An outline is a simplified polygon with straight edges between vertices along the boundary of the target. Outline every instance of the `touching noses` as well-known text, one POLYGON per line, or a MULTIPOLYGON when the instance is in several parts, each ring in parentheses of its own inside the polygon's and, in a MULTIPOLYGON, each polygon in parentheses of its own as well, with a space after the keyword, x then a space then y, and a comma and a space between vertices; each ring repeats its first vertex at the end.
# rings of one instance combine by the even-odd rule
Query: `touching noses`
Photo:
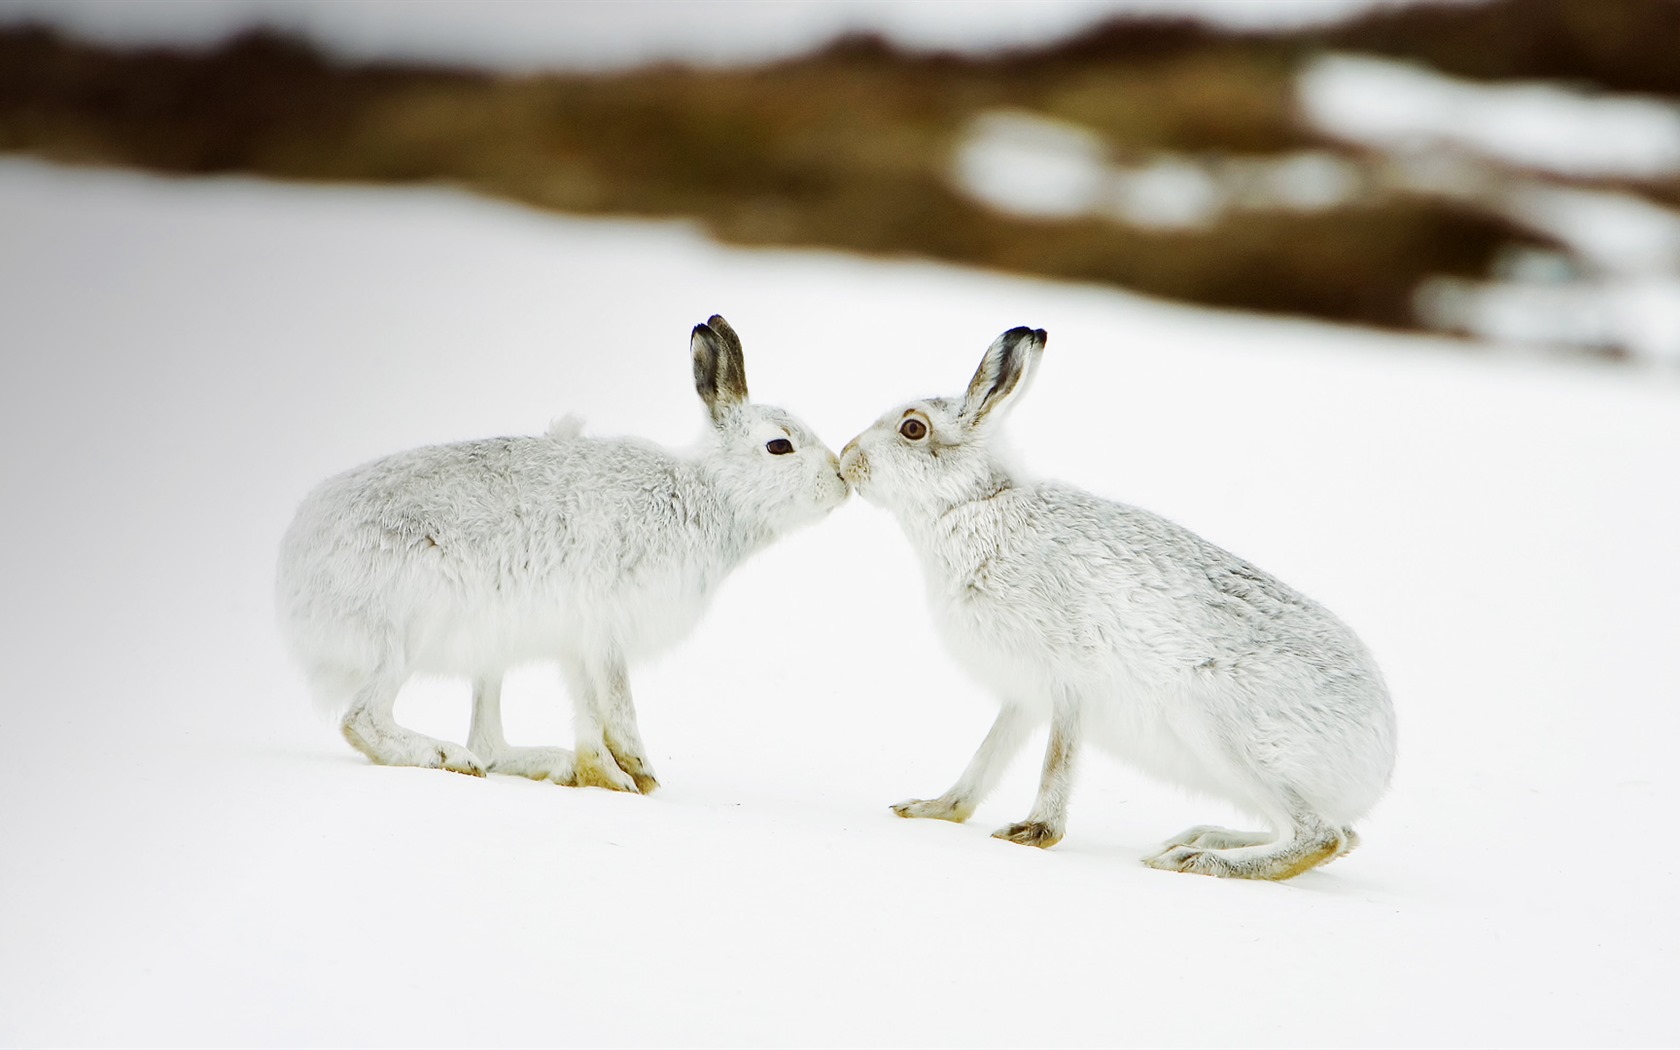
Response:
POLYGON ((864 454, 858 443, 859 438, 854 438, 846 444, 841 453, 839 467, 840 473, 854 487, 860 480, 864 463, 864 454))

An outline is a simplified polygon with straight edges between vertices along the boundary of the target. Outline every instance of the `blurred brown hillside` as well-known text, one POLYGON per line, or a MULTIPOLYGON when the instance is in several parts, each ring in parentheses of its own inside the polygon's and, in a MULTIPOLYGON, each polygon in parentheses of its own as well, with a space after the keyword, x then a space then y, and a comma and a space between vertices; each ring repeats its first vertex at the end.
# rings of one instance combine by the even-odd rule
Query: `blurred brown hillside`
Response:
MULTIPOLYGON (((1420 290, 1454 279, 1468 289, 1504 279, 1516 260, 1544 258, 1570 282, 1592 277, 1595 263, 1564 238, 1504 203, 1507 185, 1561 186, 1627 196, 1659 209, 1680 204, 1680 174, 1578 175, 1455 153, 1450 179, 1318 127, 1302 116, 1298 78, 1316 57, 1334 52, 1404 60, 1457 78, 1556 81, 1589 94, 1634 93, 1680 99, 1680 3, 1673 0, 1505 0, 1497 3, 1385 10, 1336 27, 1288 33, 1234 33, 1178 21, 1115 21, 1055 46, 978 58, 909 53, 872 38, 849 38, 801 59, 725 72, 663 66, 619 73, 503 76, 419 66, 342 64, 301 42, 258 31, 208 51, 103 49, 38 28, 0 29, 0 148, 74 163, 134 166, 185 175, 238 172, 305 180, 446 183, 544 208, 575 213, 696 217, 724 241, 908 255, 1112 285, 1203 304, 1404 327, 1456 327, 1452 317, 1420 308, 1420 290), (1086 198, 1050 197, 1046 206, 1013 206, 984 187, 984 178, 1031 174, 1034 143, 1048 143, 1086 198), (1183 185, 1201 194, 1197 212, 1152 211, 1150 191, 1169 203, 1186 200, 1183 185)), ((1575 339, 1575 350, 1625 355, 1612 334, 1575 339)))

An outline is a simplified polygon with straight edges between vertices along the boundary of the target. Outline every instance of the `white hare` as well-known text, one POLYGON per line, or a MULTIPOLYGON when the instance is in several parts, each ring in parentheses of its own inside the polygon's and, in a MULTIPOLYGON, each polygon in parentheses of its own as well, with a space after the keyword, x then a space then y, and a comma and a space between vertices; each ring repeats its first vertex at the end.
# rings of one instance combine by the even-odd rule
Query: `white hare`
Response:
POLYGON ((824 516, 848 495, 836 458, 807 428, 781 409, 749 403, 741 342, 721 316, 692 331, 693 378, 714 424, 701 451, 685 457, 633 440, 585 440, 572 424, 544 436, 500 438, 416 449, 372 462, 324 482, 305 499, 281 546, 277 601, 282 629, 320 702, 341 713, 345 739, 376 763, 430 767, 477 775, 488 771, 644 793, 658 786, 638 732, 626 670, 630 662, 680 640, 698 620, 714 588, 744 559, 788 531, 824 516), (499 691, 505 669, 533 660, 558 660, 574 702, 577 749, 509 747, 502 732, 499 691), (396 724, 392 709, 403 682, 417 671, 463 675, 473 681, 473 713, 467 747, 425 736, 396 724))
POLYGON ((1358 842, 1351 826, 1387 789, 1394 759, 1395 727, 1391 701, 1370 655, 1349 629, 1327 611, 1264 572, 1156 514, 1096 497, 1068 485, 1018 480, 991 448, 1002 415, 1023 394, 1042 356, 1046 333, 1022 327, 1007 331, 991 345, 963 398, 919 400, 891 410, 844 448, 841 469, 864 499, 893 511, 922 564, 937 624, 958 661, 998 692, 1003 710, 958 782, 937 799, 906 801, 892 807, 900 816, 966 820, 1036 723, 1048 718, 1051 730, 1036 803, 1026 820, 995 832, 1000 839, 1047 848, 1062 839, 1075 756, 1087 737, 1163 779, 1221 797, 1270 824, 1268 833, 1192 827, 1144 862, 1157 868, 1232 877, 1285 879, 1345 853, 1358 842))

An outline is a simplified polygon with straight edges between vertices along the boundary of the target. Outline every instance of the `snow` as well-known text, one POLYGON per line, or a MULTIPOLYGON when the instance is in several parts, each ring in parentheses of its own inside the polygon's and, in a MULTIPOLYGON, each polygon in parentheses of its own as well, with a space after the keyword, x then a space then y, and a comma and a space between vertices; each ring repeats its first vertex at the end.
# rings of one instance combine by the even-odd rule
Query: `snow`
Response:
POLYGON ((1519 265, 1505 279, 1484 281, 1437 277, 1418 291, 1418 307, 1427 324, 1466 330, 1480 336, 1534 345, 1608 347, 1629 351, 1640 362, 1671 368, 1680 367, 1680 213, 1627 193, 1553 185, 1518 177, 1493 205, 1509 218, 1566 245, 1587 272, 1574 274, 1569 266, 1525 274, 1519 265))
POLYGON ((1190 160, 1168 157, 1138 166, 1129 171, 1116 171, 1112 185, 1113 212, 1134 225, 1146 227, 1181 228, 1205 226, 1218 216, 1223 204, 1221 189, 1204 167, 1190 160))
POLYGON ((1298 103, 1309 120, 1327 133, 1352 142, 1388 150, 1416 152, 1452 147, 1491 159, 1563 175, 1589 177, 1667 178, 1680 171, 1680 106, 1657 98, 1586 93, 1581 89, 1543 82, 1487 84, 1452 78, 1412 64, 1360 56, 1331 54, 1316 58, 1297 78, 1298 103))
POLYGON ((1324 210, 1352 199, 1360 188, 1356 166, 1324 151, 1301 151, 1275 156, 1192 156, 1167 152, 1115 164, 1103 139, 1086 127, 1024 111, 1005 109, 981 113, 964 128, 950 172, 955 186, 970 197, 1000 212, 1029 217, 1059 219, 1096 216, 1143 228, 1166 229, 1206 228, 1234 209, 1324 210))
POLYGON ((1440 277, 1426 281, 1416 294, 1417 307, 1426 324, 1537 347, 1582 347, 1625 351, 1641 363, 1672 369, 1680 365, 1680 279, 1640 276, 1626 279, 1600 278, 1562 282, 1538 281, 1477 281, 1440 277))
POLYGON ((876 32, 909 47, 979 52, 1000 47, 1051 43, 1118 14, 1190 16, 1216 24, 1247 27, 1284 27, 1322 23, 1408 0, 990 0, 978 4, 939 0, 917 3, 883 0, 579 0, 551 4, 509 0, 0 0, 0 22, 45 21, 87 38, 119 44, 162 43, 206 45, 260 23, 306 35, 347 58, 439 61, 493 69, 524 71, 553 67, 612 68, 670 59, 709 65, 771 60, 801 54, 847 32, 876 32))
POLYGON ((1588 93, 1571 86, 1540 82, 1485 85, 1451 78, 1405 63, 1343 55, 1316 58, 1297 78, 1297 103, 1308 120, 1330 135, 1387 153, 1382 174, 1394 187, 1455 198, 1488 209, 1564 244, 1588 272, 1527 279, 1479 281, 1437 277, 1418 290, 1417 306, 1424 323, 1529 346, 1612 348, 1669 369, 1680 363, 1680 213, 1627 192, 1556 185, 1549 177, 1668 179, 1680 172, 1680 105, 1655 98, 1588 93), (1502 170, 1506 164, 1534 172, 1502 170))
POLYGON ((1541 184, 1521 185, 1508 204, 1513 216, 1569 245, 1576 253, 1606 273, 1633 276, 1659 269, 1680 273, 1680 213, 1629 194, 1541 184))
MULTIPOLYGON (((1553 365, 1428 339, 1177 307, 1114 292, 925 264, 718 247, 684 224, 555 218, 450 192, 168 180, 0 161, 0 491, 5 491, 0 728, 11 745, 0 803, 0 1045, 1641 1045, 1674 1043, 1676 804, 1672 647, 1680 631, 1679 427, 1673 378, 1625 368, 1553 365), (686 443, 702 425, 685 358, 688 326, 719 310, 743 333, 755 396, 790 406, 836 446, 904 397, 961 390, 988 340, 1016 323, 1050 330, 1046 367, 1010 425, 1024 463, 1165 513, 1281 575, 1343 614, 1379 655, 1398 701, 1403 747, 1395 784, 1350 857, 1280 885, 1161 874, 1137 863, 1156 841, 1193 823, 1241 820, 1091 753, 1084 761, 1066 841, 1041 853, 987 837, 1029 807, 1036 762, 1023 760, 968 826, 897 820, 887 804, 945 788, 990 724, 992 704, 932 640, 915 567, 891 520, 857 500, 741 569, 692 638, 634 676, 642 727, 665 786, 650 798, 369 765, 319 719, 280 649, 269 606, 274 550, 298 498, 323 475, 406 445, 542 428, 563 412, 583 414, 587 430, 686 443)), ((509 690, 506 718, 515 743, 564 742, 568 719, 552 671, 534 667, 509 690)), ((443 681, 410 689, 398 710, 417 729, 463 737, 465 686, 443 681)))
POLYGON ((1077 125, 1015 110, 1000 110, 979 115, 966 130, 957 149, 953 169, 954 183, 969 195, 995 209, 1017 215, 1052 218, 1073 218, 1094 211, 1107 195, 1108 172, 1105 147, 1099 135, 1077 125))

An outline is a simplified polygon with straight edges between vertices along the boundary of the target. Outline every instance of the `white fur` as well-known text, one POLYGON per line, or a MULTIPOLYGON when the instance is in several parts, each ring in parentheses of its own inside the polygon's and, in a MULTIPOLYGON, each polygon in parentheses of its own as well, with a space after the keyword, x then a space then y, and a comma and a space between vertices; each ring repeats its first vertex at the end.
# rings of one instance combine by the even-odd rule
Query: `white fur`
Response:
POLYGON ((833 453, 786 411, 748 403, 739 340, 719 316, 692 336, 696 383, 713 421, 702 450, 686 457, 633 440, 587 440, 571 418, 555 422, 547 435, 481 440, 401 452, 329 479, 306 497, 281 545, 277 601, 282 629, 321 704, 340 714, 346 739, 378 763, 442 767, 465 773, 504 772, 561 782, 646 791, 657 785, 637 730, 627 679, 627 664, 675 643, 693 627, 717 584, 742 560, 789 530, 819 518, 844 500, 848 490, 833 453), (578 750, 508 747, 500 723, 500 682, 506 669, 534 660, 558 660, 575 703, 578 750), (397 726, 390 713, 403 681, 419 671, 463 675, 474 680, 474 721, 466 748, 397 726), (791 442, 792 452, 771 454, 774 441, 791 442))
POLYGON ((1036 723, 1049 720, 1051 737, 1036 805, 1026 820, 996 833, 1013 841, 1048 847, 1062 837, 1076 752, 1087 736, 1157 777, 1228 800, 1271 825, 1267 834, 1198 827, 1177 836, 1145 863, 1164 868, 1240 877, 1286 878, 1348 851, 1357 841, 1350 824, 1369 810, 1389 785, 1396 732, 1391 701, 1371 656, 1348 628, 1323 608, 1248 563, 1153 513, 1104 500, 1067 485, 1021 481, 990 448, 1000 419, 1028 385, 1043 352, 1045 333, 1019 327, 993 342, 964 398, 919 400, 892 410, 846 446, 841 469, 865 499, 893 511, 923 565, 935 620, 955 658, 997 692, 1004 710, 961 779, 937 800, 910 800, 893 807, 902 816, 966 820, 1036 723), (903 433, 906 418, 925 425, 925 436, 903 433))

